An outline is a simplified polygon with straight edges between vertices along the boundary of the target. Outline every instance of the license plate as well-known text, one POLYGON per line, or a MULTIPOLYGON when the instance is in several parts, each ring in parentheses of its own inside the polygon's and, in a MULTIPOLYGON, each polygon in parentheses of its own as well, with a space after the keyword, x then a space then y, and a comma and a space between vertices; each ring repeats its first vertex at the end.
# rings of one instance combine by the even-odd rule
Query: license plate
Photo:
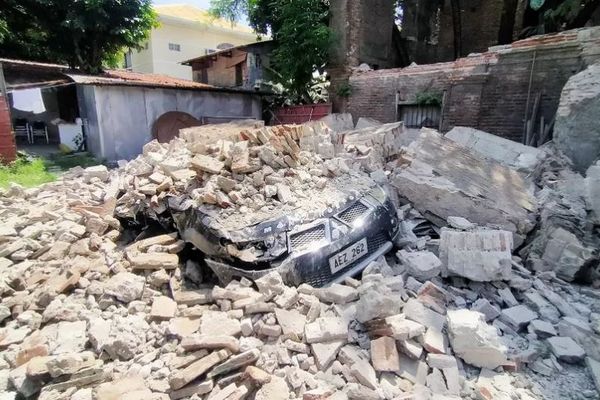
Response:
POLYGON ((357 260, 364 256, 368 253, 367 240, 364 238, 342 251, 338 253, 329 259, 329 262, 332 275, 343 269, 357 260))

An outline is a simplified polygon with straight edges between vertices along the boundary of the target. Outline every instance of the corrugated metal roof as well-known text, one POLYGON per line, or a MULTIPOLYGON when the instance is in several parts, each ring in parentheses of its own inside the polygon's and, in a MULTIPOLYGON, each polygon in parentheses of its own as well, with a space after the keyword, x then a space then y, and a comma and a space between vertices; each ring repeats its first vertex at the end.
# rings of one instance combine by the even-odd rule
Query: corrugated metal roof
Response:
POLYGON ((0 63, 4 63, 13 65, 18 66, 33 67, 46 69, 63 70, 69 70, 70 68, 66 65, 47 63, 31 61, 4 58, 0 58, 0 63))
POLYGON ((200 61, 212 58, 212 57, 222 55, 227 53, 233 50, 245 50, 252 47, 272 45, 274 40, 262 40, 264 41, 259 41, 243 45, 236 46, 221 50, 217 51, 191 59, 180 62, 180 64, 187 65, 191 65, 191 63, 200 61))
MULTIPOLYGON (((32 67, 35 71, 29 71, 27 67, 21 72, 18 82, 14 82, 15 89, 30 87, 46 87, 71 83, 87 85, 141 86, 148 87, 215 91, 245 93, 262 94, 261 92, 232 88, 224 88, 187 80, 175 78, 164 75, 144 73, 138 73, 125 70, 109 70, 97 75, 86 74, 63 65, 42 63, 21 60, 5 59, 0 59, 0 63, 4 64, 15 70, 22 66, 32 67), (40 80, 39 71, 47 72, 48 78, 40 80), (29 80, 24 77, 30 76, 29 80)), ((12 86, 10 81, 8 87, 12 86)))
POLYGON ((220 89, 217 87, 188 80, 179 79, 164 75, 144 73, 139 73, 123 70, 110 70, 101 74, 95 75, 91 75, 75 73, 66 74, 76 83, 82 84, 105 85, 147 86, 158 87, 180 88, 191 89, 220 89))

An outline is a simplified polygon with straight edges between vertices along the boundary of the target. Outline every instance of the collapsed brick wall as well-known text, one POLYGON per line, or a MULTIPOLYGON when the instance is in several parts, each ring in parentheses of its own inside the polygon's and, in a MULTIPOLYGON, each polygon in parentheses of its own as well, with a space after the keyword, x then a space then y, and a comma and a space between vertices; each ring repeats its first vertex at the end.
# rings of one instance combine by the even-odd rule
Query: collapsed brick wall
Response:
POLYGON ((541 93, 540 111, 536 120, 543 114, 546 123, 552 120, 559 102, 561 90, 569 77, 600 59, 600 27, 570 31, 556 35, 544 35, 516 42, 511 45, 492 48, 486 53, 460 59, 454 62, 415 66, 406 68, 357 73, 350 77, 351 95, 348 101, 348 110, 354 118, 369 117, 385 122, 393 122, 396 118, 396 94, 400 103, 406 104, 415 103, 417 94, 424 91, 444 93, 444 103, 442 113, 442 131, 446 132, 456 126, 469 126, 515 140, 520 141, 523 135, 528 93, 530 98, 530 110, 537 94, 541 93))
POLYGON ((13 134, 12 133, 12 129, 8 105, 5 96, 0 92, 0 163, 11 162, 16 158, 16 148, 13 134))

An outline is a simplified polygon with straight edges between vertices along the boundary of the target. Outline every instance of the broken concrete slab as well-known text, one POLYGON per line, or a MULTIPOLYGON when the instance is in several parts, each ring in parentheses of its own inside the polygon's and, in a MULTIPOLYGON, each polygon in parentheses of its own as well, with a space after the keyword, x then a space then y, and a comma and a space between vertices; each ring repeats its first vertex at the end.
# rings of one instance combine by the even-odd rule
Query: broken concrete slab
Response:
MULTIPOLYGON (((417 139, 403 152, 398 166, 391 175, 390 182, 398 191, 399 195, 414 205, 427 218, 439 226, 444 226, 447 218, 451 216, 460 216, 480 225, 492 225, 517 234, 522 238, 533 228, 532 214, 536 208, 536 203, 529 191, 529 185, 519 173, 494 161, 488 160, 429 129, 422 129, 417 139)), ((523 240, 515 240, 518 245, 523 240)))
POLYGON ((583 348, 576 343, 573 339, 566 337, 555 336, 547 339, 547 341, 553 354, 561 361, 569 363, 578 363, 584 360, 586 354, 583 348))
POLYGON ((484 157, 495 161, 510 168, 527 173, 531 172, 536 166, 544 155, 543 151, 535 147, 529 146, 507 139, 483 131, 468 127, 455 127, 445 134, 445 137, 459 144, 480 154, 484 157))
POLYGON ((483 368, 494 369, 506 362, 506 347, 501 343, 495 328, 486 324, 483 315, 474 311, 464 310, 450 310, 447 315, 448 321, 448 328, 451 345, 455 353, 467 363, 483 368))
POLYGON ((440 257, 443 267, 442 276, 459 276, 481 282, 511 279, 512 274, 511 255, 513 245, 513 236, 511 232, 498 230, 483 230, 464 232, 442 229, 440 240, 440 257))

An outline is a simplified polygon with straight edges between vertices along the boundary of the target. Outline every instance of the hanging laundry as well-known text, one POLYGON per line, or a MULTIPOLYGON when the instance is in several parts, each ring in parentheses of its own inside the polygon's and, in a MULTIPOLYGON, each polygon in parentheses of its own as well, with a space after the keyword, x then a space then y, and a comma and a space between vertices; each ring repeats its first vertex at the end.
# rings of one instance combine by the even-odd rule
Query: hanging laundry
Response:
POLYGON ((42 97, 41 91, 38 87, 33 89, 27 89, 14 91, 12 92, 13 98, 13 107, 19 110, 29 112, 36 114, 42 113, 46 111, 42 97))

